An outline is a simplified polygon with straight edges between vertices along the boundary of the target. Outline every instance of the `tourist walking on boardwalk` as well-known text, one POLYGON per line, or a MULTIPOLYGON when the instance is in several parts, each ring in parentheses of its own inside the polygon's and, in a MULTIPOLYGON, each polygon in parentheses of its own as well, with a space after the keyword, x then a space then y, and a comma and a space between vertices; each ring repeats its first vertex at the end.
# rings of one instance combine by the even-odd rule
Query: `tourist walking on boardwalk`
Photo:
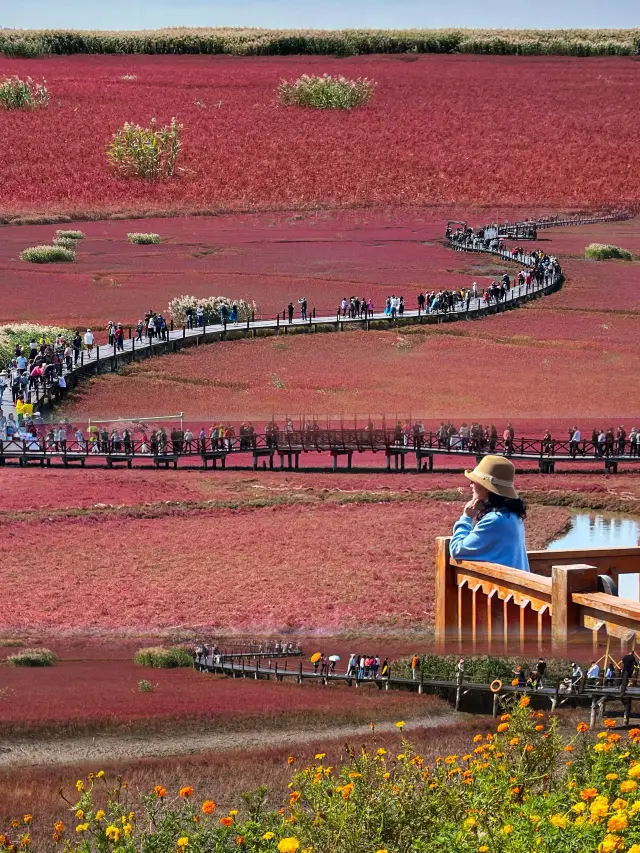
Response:
POLYGON ((84 336, 84 343, 87 350, 90 357, 91 355, 94 344, 94 336, 90 328, 88 328, 84 336))
POLYGON ((634 651, 630 651, 623 656, 621 660, 622 670, 622 679, 620 687, 620 695, 624 695, 629 682, 633 675, 637 665, 637 659, 634 651))
POLYGON ((117 351, 123 351, 124 347, 124 333, 120 322, 114 330, 114 338, 117 351))
POLYGON ((303 321, 307 321, 307 300, 304 296, 298 300, 300 306, 301 318, 303 321))
POLYGON ((347 677, 355 675, 356 663, 356 659, 357 657, 355 653, 351 653, 349 657, 346 672, 347 677))
POLYGON ((454 559, 490 562, 524 571, 530 571, 525 542, 524 520, 527 508, 514 487, 515 468, 511 462, 503 457, 488 455, 481 460, 473 471, 467 470, 464 475, 471 481, 472 496, 465 506, 461 517, 454 525, 449 551, 454 559))
POLYGON ((136 337, 135 341, 142 343, 144 339, 142 339, 144 327, 142 320, 139 320, 136 326, 136 337))
POLYGON ((287 307, 288 317, 288 323, 291 324, 293 323, 294 311, 294 306, 293 302, 290 302, 287 307))
POLYGON ((570 443, 570 454, 574 460, 578 452, 581 439, 581 433, 577 426, 572 428, 571 432, 570 443))
POLYGON ((412 678, 415 682, 419 677, 420 665, 420 658, 416 653, 412 657, 411 662, 412 678))

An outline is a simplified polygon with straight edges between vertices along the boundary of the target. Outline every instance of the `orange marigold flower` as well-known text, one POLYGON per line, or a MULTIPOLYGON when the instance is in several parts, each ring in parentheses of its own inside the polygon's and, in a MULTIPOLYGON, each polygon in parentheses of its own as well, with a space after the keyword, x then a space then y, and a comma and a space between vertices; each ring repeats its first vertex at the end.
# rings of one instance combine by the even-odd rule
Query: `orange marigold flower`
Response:
POLYGON ((544 726, 542 725, 537 725, 535 728, 536 731, 539 732, 544 730, 544 726))
POLYGON ((614 728, 616 724, 615 720, 609 718, 609 719, 604 720, 604 726, 607 728, 614 728))
POLYGON ((182 798, 188 798, 192 796, 194 792, 193 788, 190 786, 185 786, 179 790, 179 796, 182 798))
POLYGON ((572 752, 574 748, 572 744, 567 744, 564 749, 565 752, 572 752))
POLYGON ((620 791, 623 793, 630 793, 634 791, 638 788, 638 784, 634 779, 630 779, 622 782, 620 786, 620 791))
POLYGON ((478 734, 474 736, 473 741, 475 743, 479 743, 483 740, 483 736, 479 734, 478 734))
POLYGON ((622 832, 627 828, 628 824, 628 819, 624 813, 617 813, 608 820, 607 827, 610 832, 622 832))
POLYGON ((582 722, 580 722, 576 727, 577 731, 580 733, 584 733, 588 732, 589 728, 589 727, 586 723, 582 722))
POLYGON ((498 725, 497 730, 499 733, 503 733, 507 731, 509 728, 509 724, 507 723, 500 723, 502 724, 498 725))
POLYGON ((500 718, 501 721, 504 722, 510 720, 511 716, 509 713, 504 713, 500 718))
POLYGON ((220 819, 220 823, 222 826, 229 827, 233 824, 233 818, 229 816, 225 816, 220 819))
POLYGON ((289 756, 287 760, 287 761, 289 765, 293 765, 295 763, 296 759, 294 756, 289 756))
POLYGON ((212 814, 216 810, 216 805, 214 801, 210 800, 205 800, 202 805, 202 812, 208 815, 212 814))
POLYGON ((583 789, 580 793, 581 798, 586 801, 592 799, 598 795, 598 789, 591 787, 589 788, 583 789))
POLYGON ((245 844, 245 840, 244 836, 239 835, 235 837, 235 843, 240 846, 245 844))
POLYGON ((156 785, 154 788, 154 793, 157 798, 165 798, 167 793, 165 788, 164 787, 160 785, 156 785))
POLYGON ((610 773, 606 774, 606 779, 609 781, 613 781, 618 779, 619 778, 617 773, 610 773))
POLYGON ((521 708, 523 708, 527 707, 530 703, 530 697, 528 696, 522 696, 519 701, 519 704, 521 708))
POLYGON ((56 832, 60 833, 64 832, 65 828, 63 821, 58 821, 54 824, 54 828, 56 832))
POLYGON ((517 746, 519 743, 519 738, 517 737, 512 737, 509 742, 511 746, 517 746))

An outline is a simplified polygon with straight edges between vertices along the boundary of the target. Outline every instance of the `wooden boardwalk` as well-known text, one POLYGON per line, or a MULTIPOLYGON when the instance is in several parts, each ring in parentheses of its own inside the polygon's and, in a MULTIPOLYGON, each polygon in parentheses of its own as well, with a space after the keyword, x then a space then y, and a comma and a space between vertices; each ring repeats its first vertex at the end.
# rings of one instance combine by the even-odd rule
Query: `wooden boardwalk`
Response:
POLYGON ((513 695, 527 695, 531 697, 533 706, 548 707, 552 712, 565 706, 590 708, 590 723, 592 727, 605 715, 607 704, 621 702, 624 721, 627 726, 633 711, 633 703, 640 701, 640 686, 628 686, 623 696, 619 687, 588 686, 583 680, 577 690, 567 693, 561 691, 559 682, 536 690, 528 690, 522 687, 504 683, 496 693, 491 688, 491 683, 431 677, 422 673, 419 679, 394 676, 360 679, 356 675, 337 672, 321 673, 312 671, 300 661, 294 661, 290 667, 288 661, 271 660, 267 662, 263 658, 245 657, 232 659, 222 656, 216 659, 211 656, 196 662, 195 667, 199 672, 223 674, 233 678, 249 678, 257 680, 293 681, 298 684, 317 683, 327 687, 340 684, 358 688, 375 688, 380 691, 399 689, 414 691, 420 694, 438 693, 448 698, 455 706, 456 710, 463 710, 468 697, 479 697, 491 703, 494 716, 498 715, 500 708, 500 700, 513 695))
POLYGON ((281 430, 214 440, 194 438, 189 442, 168 439, 166 445, 151 453, 148 440, 132 439, 125 443, 121 435, 117 441, 98 439, 92 446, 85 437, 81 442, 69 437, 64 443, 47 440, 45 427, 33 439, 14 438, 0 443, 0 466, 5 464, 71 467, 107 467, 196 468, 225 468, 228 462, 239 468, 299 470, 301 458, 307 470, 330 467, 333 471, 354 469, 354 458, 375 455, 383 460, 382 465, 387 472, 413 471, 425 473, 433 472, 435 460, 440 460, 448 469, 463 470, 489 452, 507 456, 515 463, 534 463, 541 473, 553 474, 558 466, 580 470, 602 469, 607 473, 618 473, 620 466, 635 466, 640 464, 639 448, 636 444, 633 456, 627 440, 624 453, 603 453, 588 440, 581 441, 574 448, 568 440, 549 442, 539 438, 518 437, 510 447, 501 438, 495 442, 484 442, 479 446, 444 443, 432 431, 416 437, 399 438, 396 429, 327 429, 281 430))

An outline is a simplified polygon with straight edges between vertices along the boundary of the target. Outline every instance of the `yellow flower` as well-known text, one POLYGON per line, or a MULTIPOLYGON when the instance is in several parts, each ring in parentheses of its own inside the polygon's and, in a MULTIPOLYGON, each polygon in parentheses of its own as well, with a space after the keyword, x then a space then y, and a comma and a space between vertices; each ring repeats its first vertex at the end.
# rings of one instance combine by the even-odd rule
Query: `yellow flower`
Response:
POLYGON ((608 798, 604 796, 597 796, 590 805, 590 813, 593 820, 596 821, 605 816, 606 816, 609 810, 608 798))
POLYGON ((621 798, 617 798, 612 804, 611 808, 615 811, 624 811, 627 807, 627 801, 621 798))
POLYGON ((594 745, 593 750, 594 752, 599 753, 605 752, 609 751, 611 747, 608 743, 603 743, 601 742, 594 745))
POLYGON ((587 807, 585 803, 584 802, 581 802, 574 804, 571 808, 572 811, 579 814, 585 811, 587 807))
POLYGON ((123 830, 125 834, 125 836, 130 836, 132 832, 133 828, 131 823, 125 823, 123 826, 123 830))
POLYGON ((634 844, 628 849, 627 853, 640 853, 640 844, 634 844))
POLYGON ((478 849, 478 853, 488 853, 489 849, 490 848, 486 845, 481 845, 478 849))
POLYGON ((623 813, 617 813, 610 818, 607 824, 607 827, 610 832, 621 832, 625 830, 628 825, 628 821, 626 815, 623 813))
POLYGON ((101 770, 96 774, 96 778, 103 778, 104 776, 105 775, 103 770, 101 770))
POLYGON ((281 853, 296 853, 300 846, 299 841, 294 837, 285 837, 280 840, 277 846, 277 850, 281 853))
POLYGON ((623 848, 623 840, 620 836, 612 835, 607 835, 598 847, 598 853, 612 853, 623 848))
POLYGON ((395 724, 398 729, 402 729, 404 728, 406 724, 405 721, 402 720, 397 722, 395 724))
POLYGON ((77 833, 81 833, 87 831, 89 827, 89 823, 83 823, 76 826, 76 831, 77 833))
POLYGON ((274 838, 275 836, 274 832, 268 831, 262 837, 263 840, 268 841, 274 838))
POLYGON ((95 815, 95 819, 99 821, 103 820, 105 816, 105 812, 101 809, 97 811, 95 815))
POLYGON ((229 811, 229 815, 232 817, 238 816, 237 815, 239 810, 233 809, 229 811))
POLYGON ((84 783, 82 780, 78 780, 76 783, 76 789, 80 792, 84 790, 84 783))
POLYGON ((476 819, 472 817, 468 817, 463 823, 463 827, 468 830, 473 828, 478 825, 477 824, 477 820, 476 819))
POLYGON ((608 773, 605 778, 609 781, 613 781, 619 778, 617 773, 608 773))
POLYGON ((387 753, 386 749, 382 748, 382 747, 378 749, 376 753, 377 756, 381 757, 387 754, 387 753))
POLYGON ((640 777, 640 762, 629 768, 628 775, 631 779, 636 779, 640 777))
POLYGON ((82 809, 78 809, 75 814, 75 816, 76 818, 81 820, 84 816, 84 813, 82 809))
POLYGON ((389 852, 385 849, 381 849, 377 851, 375 852, 377 853, 387 853, 389 852))
POLYGON ((177 844, 178 848, 183 849, 189 844, 189 839, 187 836, 183 836, 178 839, 177 844))
POLYGON ((630 779, 622 782, 620 786, 620 791, 623 793, 629 793, 635 791, 638 787, 638 783, 634 779, 630 779))
POLYGON ((105 829, 105 834, 107 838, 114 842, 118 841, 120 837, 120 829, 114 825, 110 825, 105 829))
POLYGON ((321 761, 326 757, 326 753, 319 753, 315 755, 315 760, 321 761))
POLYGON ((25 825, 29 825, 32 821, 32 819, 33 819, 31 814, 25 814, 23 817, 23 821, 25 825))
POLYGON ((449 765, 455 762, 458 756, 456 755, 448 755, 445 759, 445 763, 449 765))
POLYGON ((567 816, 560 814, 553 814, 549 819, 551 825, 557 828, 565 829, 567 825, 567 816))
POLYGON ((509 824, 507 824, 502 827, 501 832, 502 834, 507 835, 508 835, 513 833, 514 829, 513 825, 509 824))

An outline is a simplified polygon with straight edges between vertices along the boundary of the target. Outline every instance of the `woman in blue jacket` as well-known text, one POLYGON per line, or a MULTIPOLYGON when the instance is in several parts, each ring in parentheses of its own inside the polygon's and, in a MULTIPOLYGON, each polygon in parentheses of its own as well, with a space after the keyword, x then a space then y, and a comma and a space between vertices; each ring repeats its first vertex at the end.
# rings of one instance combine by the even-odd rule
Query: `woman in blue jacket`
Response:
POLYGON ((525 542, 524 519, 526 515, 526 507, 514 487, 515 467, 509 460, 504 457, 489 455, 483 458, 473 471, 467 470, 464 475, 471 481, 472 497, 465 506, 461 517, 454 525, 450 546, 450 555, 457 560, 478 561, 494 563, 524 571, 530 571, 525 542))

